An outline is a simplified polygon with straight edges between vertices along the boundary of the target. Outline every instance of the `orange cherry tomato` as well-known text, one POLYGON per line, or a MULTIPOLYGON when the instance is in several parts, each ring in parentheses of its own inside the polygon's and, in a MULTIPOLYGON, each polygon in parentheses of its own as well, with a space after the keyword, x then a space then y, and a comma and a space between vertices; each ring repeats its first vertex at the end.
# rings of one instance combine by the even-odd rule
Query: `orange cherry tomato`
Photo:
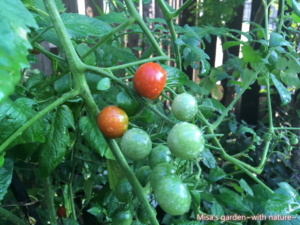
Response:
POLYGON ((142 96, 151 100, 152 100, 158 97, 163 90, 166 82, 166 80, 167 72, 157 63, 149 62, 140 66, 135 73, 133 78, 133 82, 134 88, 138 94, 142 96))
POLYGON ((100 130, 105 137, 112 138, 116 138, 122 136, 127 129, 128 127, 128 117, 125 111, 121 109, 116 106, 109 106, 105 108, 99 113, 97 120, 97 123, 100 130))
POLYGON ((61 218, 64 217, 66 217, 66 208, 62 206, 60 206, 57 210, 57 216, 61 218))

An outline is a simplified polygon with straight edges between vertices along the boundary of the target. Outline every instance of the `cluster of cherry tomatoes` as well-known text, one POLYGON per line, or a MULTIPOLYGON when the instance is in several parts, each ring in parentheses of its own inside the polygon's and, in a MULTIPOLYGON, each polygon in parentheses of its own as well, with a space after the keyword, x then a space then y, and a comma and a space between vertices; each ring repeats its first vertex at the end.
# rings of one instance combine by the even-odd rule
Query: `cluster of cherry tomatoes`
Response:
MULTIPOLYGON (((177 94, 172 103, 172 112, 175 118, 182 122, 173 126, 168 135, 167 142, 167 146, 161 144, 153 148, 150 137, 144 130, 137 128, 128 129, 128 125, 129 121, 127 111, 132 117, 134 114, 132 108, 128 108, 126 104, 122 105, 122 100, 118 106, 109 106, 105 108, 99 113, 97 121, 99 129, 106 138, 116 138, 121 137, 120 147, 122 152, 127 159, 134 161, 139 161, 148 157, 149 166, 140 167, 136 172, 136 176, 142 186, 146 189, 146 194, 150 193, 149 183, 154 193, 155 199, 162 209, 170 215, 181 215, 185 213, 189 210, 191 202, 191 196, 187 187, 182 181, 180 177, 176 175, 173 167, 170 163, 173 156, 185 160, 193 159, 199 156, 203 150, 205 141, 202 132, 199 127, 189 122, 194 118, 198 110, 197 101, 193 96, 187 93, 177 94)), ((140 96, 153 100, 157 98, 163 90, 166 82, 167 72, 157 63, 150 62, 140 66, 134 75, 133 80, 133 86, 135 90, 140 96)), ((115 188, 115 194, 118 200, 122 202, 128 202, 132 200, 133 196, 133 191, 131 186, 127 179, 123 178, 118 183, 115 188)), ((115 219, 112 220, 116 225, 121 217, 127 218, 128 222, 132 220, 132 216, 129 211, 116 212, 115 219)), ((136 213, 140 221, 148 224, 149 220, 144 209, 140 208, 136 213)), ((124 99, 121 93, 116 99, 124 99)))

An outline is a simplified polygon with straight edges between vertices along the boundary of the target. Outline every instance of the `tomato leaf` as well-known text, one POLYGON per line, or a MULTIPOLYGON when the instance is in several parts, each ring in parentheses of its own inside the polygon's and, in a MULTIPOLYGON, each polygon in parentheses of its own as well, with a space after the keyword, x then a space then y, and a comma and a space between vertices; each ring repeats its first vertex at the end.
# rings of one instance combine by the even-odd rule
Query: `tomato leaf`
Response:
POLYGON ((97 90, 101 91, 108 90, 110 88, 111 84, 111 80, 109 78, 105 77, 103 78, 98 82, 97 86, 97 90))
POLYGON ((113 11, 106 14, 105 14, 101 16, 96 16, 95 18, 100 20, 104 22, 112 24, 113 23, 121 23, 125 21, 127 19, 124 13, 120 13, 114 12, 113 11))
POLYGON ((2 200, 7 193, 7 189, 8 189, 11 182, 13 170, 14 168, 14 164, 12 160, 6 157, 4 163, 2 167, 0 167, 0 191, 1 189, 0 196, 0 201, 2 200))
POLYGON ((212 215, 216 215, 216 216, 220 217, 224 215, 224 212, 222 207, 218 202, 214 202, 211 207, 211 213, 212 215))
POLYGON ((296 0, 292 0, 292 5, 293 11, 299 18, 300 16, 300 5, 296 0))
POLYGON ((244 179, 242 179, 238 181, 240 185, 249 195, 253 196, 253 192, 251 188, 244 179))
POLYGON ((119 165, 117 161, 113 160, 111 160, 107 159, 107 168, 108 178, 110 189, 115 190, 115 187, 120 180, 125 176, 119 165))
POLYGON ((244 62, 260 62, 262 58, 250 45, 246 44, 245 43, 242 47, 242 51, 243 57, 244 62))
POLYGON ((185 84, 185 86, 189 87, 192 91, 198 94, 204 95, 208 95, 209 94, 206 89, 198 85, 198 84, 191 80, 188 80, 185 84))
POLYGON ((104 138, 99 130, 95 121, 89 117, 81 117, 79 121, 79 129, 85 141, 91 149, 95 151, 98 155, 103 156, 107 147, 107 144, 104 138))
POLYGON ((200 153, 202 160, 202 162, 205 163, 203 164, 209 168, 215 168, 216 164, 216 161, 210 150, 208 148, 204 148, 204 150, 200 153))
MULTIPOLYGON (((26 98, 19 98, 14 102, 9 99, 1 104, 0 105, 0 131, 1 129, 0 138, 0 144, 4 141, 10 136, 18 129, 22 126, 30 119, 38 113, 32 109, 32 106, 37 104, 33 100, 26 98)), ((43 120, 39 120, 34 123, 10 144, 10 148, 18 144, 25 143, 36 142, 40 142, 42 143, 46 141, 45 131, 46 127, 43 120)))
POLYGON ((40 166, 39 167, 41 174, 43 178, 47 177, 56 167, 56 166, 60 164, 67 151, 67 148, 71 146, 71 142, 68 129, 71 128, 75 129, 73 116, 70 110, 67 106, 63 105, 57 109, 57 111, 52 113, 52 119, 49 132, 48 131, 47 139, 45 143, 41 145, 41 149, 40 153, 39 162, 40 166))
POLYGON ((24 68, 29 68, 29 64, 27 60, 28 50, 32 48, 30 43, 27 38, 27 34, 31 30, 27 27, 38 28, 38 27, 33 17, 25 7, 20 0, 4 0, 0 9, 1 20, 0 21, 0 31, 1 35, 0 50, 0 103, 4 101, 8 96, 14 92, 14 88, 18 83, 21 77, 20 71, 24 68))
POLYGON ((211 169, 209 175, 209 179, 211 182, 215 182, 221 179, 226 176, 226 174, 220 167, 216 166, 215 167, 211 169))
POLYGON ((242 44, 238 41, 229 41, 225 42, 222 46, 222 49, 223 51, 231 47, 236 46, 242 44))
POLYGON ((178 69, 177 68, 166 65, 161 65, 163 69, 167 72, 167 76, 166 85, 170 86, 171 87, 178 87, 184 85, 189 79, 187 75, 185 73, 178 69))
MULTIPOLYGON (((90 50, 90 46, 89 48, 88 46, 84 44, 80 44, 76 46, 76 50, 78 54, 80 57, 84 55, 84 54, 90 50)), ((93 52, 88 55, 88 56, 83 59, 83 62, 88 65, 93 65, 91 66, 95 65, 96 59, 94 52, 93 52)))
POLYGON ((270 34, 270 38, 269 45, 270 47, 281 46, 290 46, 289 42, 285 40, 285 39, 281 34, 275 33, 274 32, 270 34))
POLYGON ((94 182, 92 178, 88 178, 90 179, 85 180, 83 186, 84 192, 87 199, 87 202, 90 201, 90 200, 92 196, 92 191, 94 184, 94 182))
POLYGON ((65 75, 56 81, 55 80, 54 87, 55 91, 58 93, 63 94, 61 93, 66 93, 71 90, 72 85, 71 84, 71 78, 70 74, 67 74, 65 75))
POLYGON ((278 80, 277 79, 274 74, 270 74, 272 80, 280 96, 282 104, 280 105, 287 105, 291 100, 291 94, 285 86, 278 80))
POLYGON ((100 48, 106 53, 112 54, 113 58, 117 59, 121 62, 125 63, 129 63, 132 62, 137 61, 137 59, 135 55, 131 52, 127 50, 122 49, 114 46, 106 45, 102 45, 100 48))

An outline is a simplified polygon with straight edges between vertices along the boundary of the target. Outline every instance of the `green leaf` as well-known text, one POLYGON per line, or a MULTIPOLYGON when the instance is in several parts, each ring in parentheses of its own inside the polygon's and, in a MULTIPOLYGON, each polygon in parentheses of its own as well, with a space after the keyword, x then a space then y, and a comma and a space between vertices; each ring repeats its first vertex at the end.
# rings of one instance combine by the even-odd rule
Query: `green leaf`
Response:
POLYGON ((238 181, 240 185, 249 195, 253 196, 253 192, 251 188, 244 179, 240 179, 242 180, 238 181))
POLYGON ((250 45, 246 44, 245 43, 242 47, 242 51, 243 57, 244 62, 260 62, 262 58, 261 58, 260 54, 257 53, 250 45))
POLYGON ((195 190, 191 190, 190 193, 194 202, 196 203, 197 207, 200 205, 201 200, 201 196, 199 191, 195 190))
POLYGON ((270 38, 269 45, 270 47, 281 46, 290 46, 289 42, 285 40, 283 36, 277 33, 274 33, 274 32, 270 34, 270 38))
MULTIPOLYGON (((47 10, 45 6, 43 1, 37 0, 33 0, 33 4, 32 5, 36 8, 45 12, 47 12, 47 10)), ((66 9, 65 10, 65 6, 62 2, 62 0, 54 0, 55 3, 57 8, 58 8, 59 12, 64 12, 66 9)))
POLYGON ((184 85, 189 79, 187 75, 180 70, 174 67, 173 67, 166 65, 161 65, 163 69, 167 72, 167 76, 166 85, 170 86, 171 87, 176 87, 184 85))
POLYGON ((10 184, 11 184, 12 175, 14 167, 14 164, 12 160, 6 157, 4 163, 2 167, 0 167, 0 201, 3 200, 4 197, 7 193, 7 189, 8 189, 10 184))
POLYGON ((109 185, 111 190, 114 190, 115 188, 115 187, 119 181, 120 180, 125 176, 119 165, 117 161, 113 160, 111 160, 107 159, 107 169, 109 185))
POLYGON ((69 218, 65 220, 64 221, 64 225, 79 225, 79 223, 75 220, 73 218, 69 218))
POLYGON ((24 85, 26 88, 32 91, 36 91, 37 88, 41 87, 41 85, 45 83, 45 77, 44 77, 40 74, 34 74, 30 76, 26 81, 24 85))
POLYGON ((274 74, 270 74, 272 80, 280 96, 282 104, 280 105, 287 105, 291 100, 291 94, 285 86, 279 81, 277 79, 274 74))
POLYGON ((206 166, 211 169, 211 168, 215 168, 216 167, 216 163, 217 163, 214 157, 211 152, 208 148, 204 148, 204 150, 200 153, 202 160, 202 161, 204 164, 206 166))
POLYGON ((115 47, 115 46, 104 45, 100 48, 105 52, 110 54, 114 57, 113 58, 117 59, 122 62, 124 63, 128 63, 132 62, 137 61, 137 59, 134 55, 134 54, 128 51, 115 47))
POLYGON ((72 85, 71 84, 71 78, 70 74, 67 74, 65 75, 56 81, 55 80, 54 87, 55 91, 60 94, 65 93, 66 93, 71 90, 72 85))
POLYGON ((206 89, 198 85, 198 84, 191 80, 188 80, 185 84, 185 86, 189 87, 192 91, 198 94, 204 95, 208 95, 209 94, 206 89))
POLYGON ((88 178, 90 179, 85 180, 83 186, 84 192, 86 197, 86 201, 89 202, 92 196, 92 191, 94 184, 94 182, 92 178, 88 178))
POLYGON ((91 92, 94 93, 99 93, 98 89, 97 91, 97 86, 98 82, 103 78, 101 76, 91 73, 87 72, 89 73, 85 73, 85 77, 86 79, 91 92))
POLYGON ((214 202, 211 207, 211 213, 212 215, 216 215, 216 216, 220 217, 224 215, 224 212, 222 207, 219 203, 215 202, 214 202))
POLYGON ((108 90, 110 88, 111 84, 111 80, 109 78, 105 77, 103 78, 98 82, 97 86, 97 90, 101 91, 108 90))
POLYGON ((231 47, 236 46, 242 44, 238 41, 229 41, 225 42, 222 46, 222 49, 223 51, 231 47))
POLYGON ((91 149, 95 151, 98 155, 103 156, 107 147, 107 144, 104 138, 99 130, 95 121, 96 120, 84 116, 80 118, 79 123, 79 129, 85 141, 91 149))
POLYGON ((300 16, 300 5, 296 0, 292 0, 292 5, 293 11, 299 18, 300 16))
POLYGON ((280 77, 283 83, 285 83, 287 86, 292 87, 299 88, 300 86, 300 80, 297 73, 293 70, 289 69, 285 70, 280 72, 280 77))
POLYGON ((277 64, 276 62, 276 67, 274 67, 278 70, 285 70, 288 64, 288 59, 287 61, 286 57, 279 55, 278 60, 277 64))
POLYGON ((233 211, 242 213, 249 212, 250 210, 248 206, 243 203, 242 198, 241 196, 234 192, 226 188, 220 188, 219 190, 221 194, 214 197, 219 201, 217 202, 219 202, 225 205, 226 208, 233 211))
MULTIPOLYGON (((90 46, 89 48, 88 46, 84 44, 80 44, 76 46, 76 50, 78 54, 80 57, 84 55, 84 54, 90 50, 90 46)), ((93 52, 88 55, 88 56, 84 58, 83 62, 88 65, 93 65, 91 66, 95 65, 96 61, 96 58, 94 52, 93 52)))
POLYGON ((24 6, 21 1, 17 0, 2 0, 2 6, 0 9, 1 20, 0 21, 0 31, 1 35, 0 50, 0 103, 4 101, 8 96, 14 92, 14 88, 18 83, 21 77, 20 71, 24 68, 29 68, 29 64, 27 60, 28 50, 32 48, 30 43, 27 38, 27 34, 31 30, 27 27, 38 28, 38 27, 33 17, 29 12, 24 6))
POLYGON ((221 114, 222 114, 225 109, 226 109, 224 105, 220 102, 217 100, 213 98, 210 98, 211 101, 215 109, 221 114))
POLYGON ((93 207, 89 209, 86 211, 97 217, 98 216, 102 213, 102 208, 100 207, 93 207))
POLYGON ((110 12, 109 13, 104 15, 95 17, 96 18, 104 22, 112 24, 113 23, 122 23, 127 19, 124 13, 110 12))
POLYGON ((214 168, 210 170, 209 176, 209 180, 212 182, 215 182, 221 179, 226 176, 226 173, 219 167, 218 166, 214 167, 214 168))
MULTIPOLYGON (((31 107, 36 104, 33 100, 26 98, 19 98, 14 102, 9 99, 1 104, 0 105, 0 131, 1 129, 0 138, 0 144, 4 141, 14 133, 18 129, 22 126, 30 119, 38 113, 31 107)), ((39 120, 34 123, 10 144, 10 148, 18 144, 24 143, 37 142, 35 141, 42 143, 46 141, 45 130, 46 132, 46 127, 43 120, 39 120)))
POLYGON ((71 128, 75 129, 74 121, 72 113, 68 107, 64 105, 60 106, 56 111, 52 113, 52 119, 50 129, 47 135, 47 141, 41 145, 41 149, 39 157, 39 167, 41 174, 43 178, 47 177, 61 162, 67 151, 67 148, 71 146, 71 142, 68 129, 71 128))

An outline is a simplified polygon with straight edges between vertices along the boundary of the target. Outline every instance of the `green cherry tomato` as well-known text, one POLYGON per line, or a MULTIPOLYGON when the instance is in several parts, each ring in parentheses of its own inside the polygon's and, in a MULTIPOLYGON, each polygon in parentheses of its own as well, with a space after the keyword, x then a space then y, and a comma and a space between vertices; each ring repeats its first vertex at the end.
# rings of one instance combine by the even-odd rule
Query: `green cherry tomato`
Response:
POLYGON ((190 121, 196 115, 198 108, 196 99, 191 95, 187 93, 183 93, 176 96, 172 104, 172 112, 175 118, 181 121, 190 121))
POLYGON ((266 132, 263 136, 263 140, 266 141, 271 141, 272 139, 272 134, 267 132, 267 134, 266 132))
POLYGON ((298 140, 297 136, 292 136, 289 141, 290 141, 290 144, 293 145, 297 145, 298 144, 298 140))
POLYGON ((289 152, 293 150, 293 146, 288 145, 287 147, 287 151, 289 151, 289 152))
POLYGON ((121 212, 117 212, 112 218, 112 224, 115 225, 130 225, 132 222, 132 215, 130 211, 119 211, 121 212))
POLYGON ((168 175, 176 174, 174 173, 176 172, 175 170, 172 165, 171 165, 167 163, 162 163, 158 165, 153 168, 150 178, 150 182, 153 189, 155 189, 158 184, 159 187, 159 183, 162 178, 168 175))
POLYGON ((122 109, 126 112, 128 116, 133 116, 139 111, 140 107, 139 103, 134 99, 131 98, 128 94, 124 92, 120 92, 117 96, 117 106, 122 109))
POLYGON ((131 130, 126 131, 121 140, 121 144, 120 144, 123 154, 129 159, 135 161, 141 160, 147 157, 151 151, 152 147, 152 143, 150 138, 148 134, 144 131, 140 129, 136 128, 129 129, 131 130))
POLYGON ((138 180, 142 186, 143 187, 145 187, 150 180, 151 170, 149 166, 142 166, 144 167, 140 167, 136 172, 136 176, 138 180))
POLYGON ((190 123, 182 122, 184 123, 179 123, 174 126, 169 133, 167 140, 168 146, 172 154, 179 158, 184 159, 192 159, 196 157, 204 150, 204 146, 205 140, 202 131, 195 125, 190 123))
MULTIPOLYGON (((149 215, 145 208, 141 206, 140 206, 137 211, 137 214, 138 220, 144 224, 150 224, 150 220, 149 215)), ((155 209, 154 209, 152 205, 151 206, 152 211, 156 214, 155 215, 157 214, 155 209)))
POLYGON ((129 202, 133 197, 133 192, 132 187, 127 178, 122 178, 117 184, 115 187, 115 194, 118 200, 122 202, 129 202))
POLYGON ((171 153, 168 147, 163 145, 159 145, 152 149, 148 158, 150 168, 152 168, 152 169, 157 165, 162 163, 166 163, 171 161, 171 153))
POLYGON ((177 175, 169 175, 162 178, 157 186, 154 190, 154 195, 156 200, 162 209, 167 213, 171 215, 182 215, 187 212, 190 208, 191 202, 191 196, 189 190, 177 175))

